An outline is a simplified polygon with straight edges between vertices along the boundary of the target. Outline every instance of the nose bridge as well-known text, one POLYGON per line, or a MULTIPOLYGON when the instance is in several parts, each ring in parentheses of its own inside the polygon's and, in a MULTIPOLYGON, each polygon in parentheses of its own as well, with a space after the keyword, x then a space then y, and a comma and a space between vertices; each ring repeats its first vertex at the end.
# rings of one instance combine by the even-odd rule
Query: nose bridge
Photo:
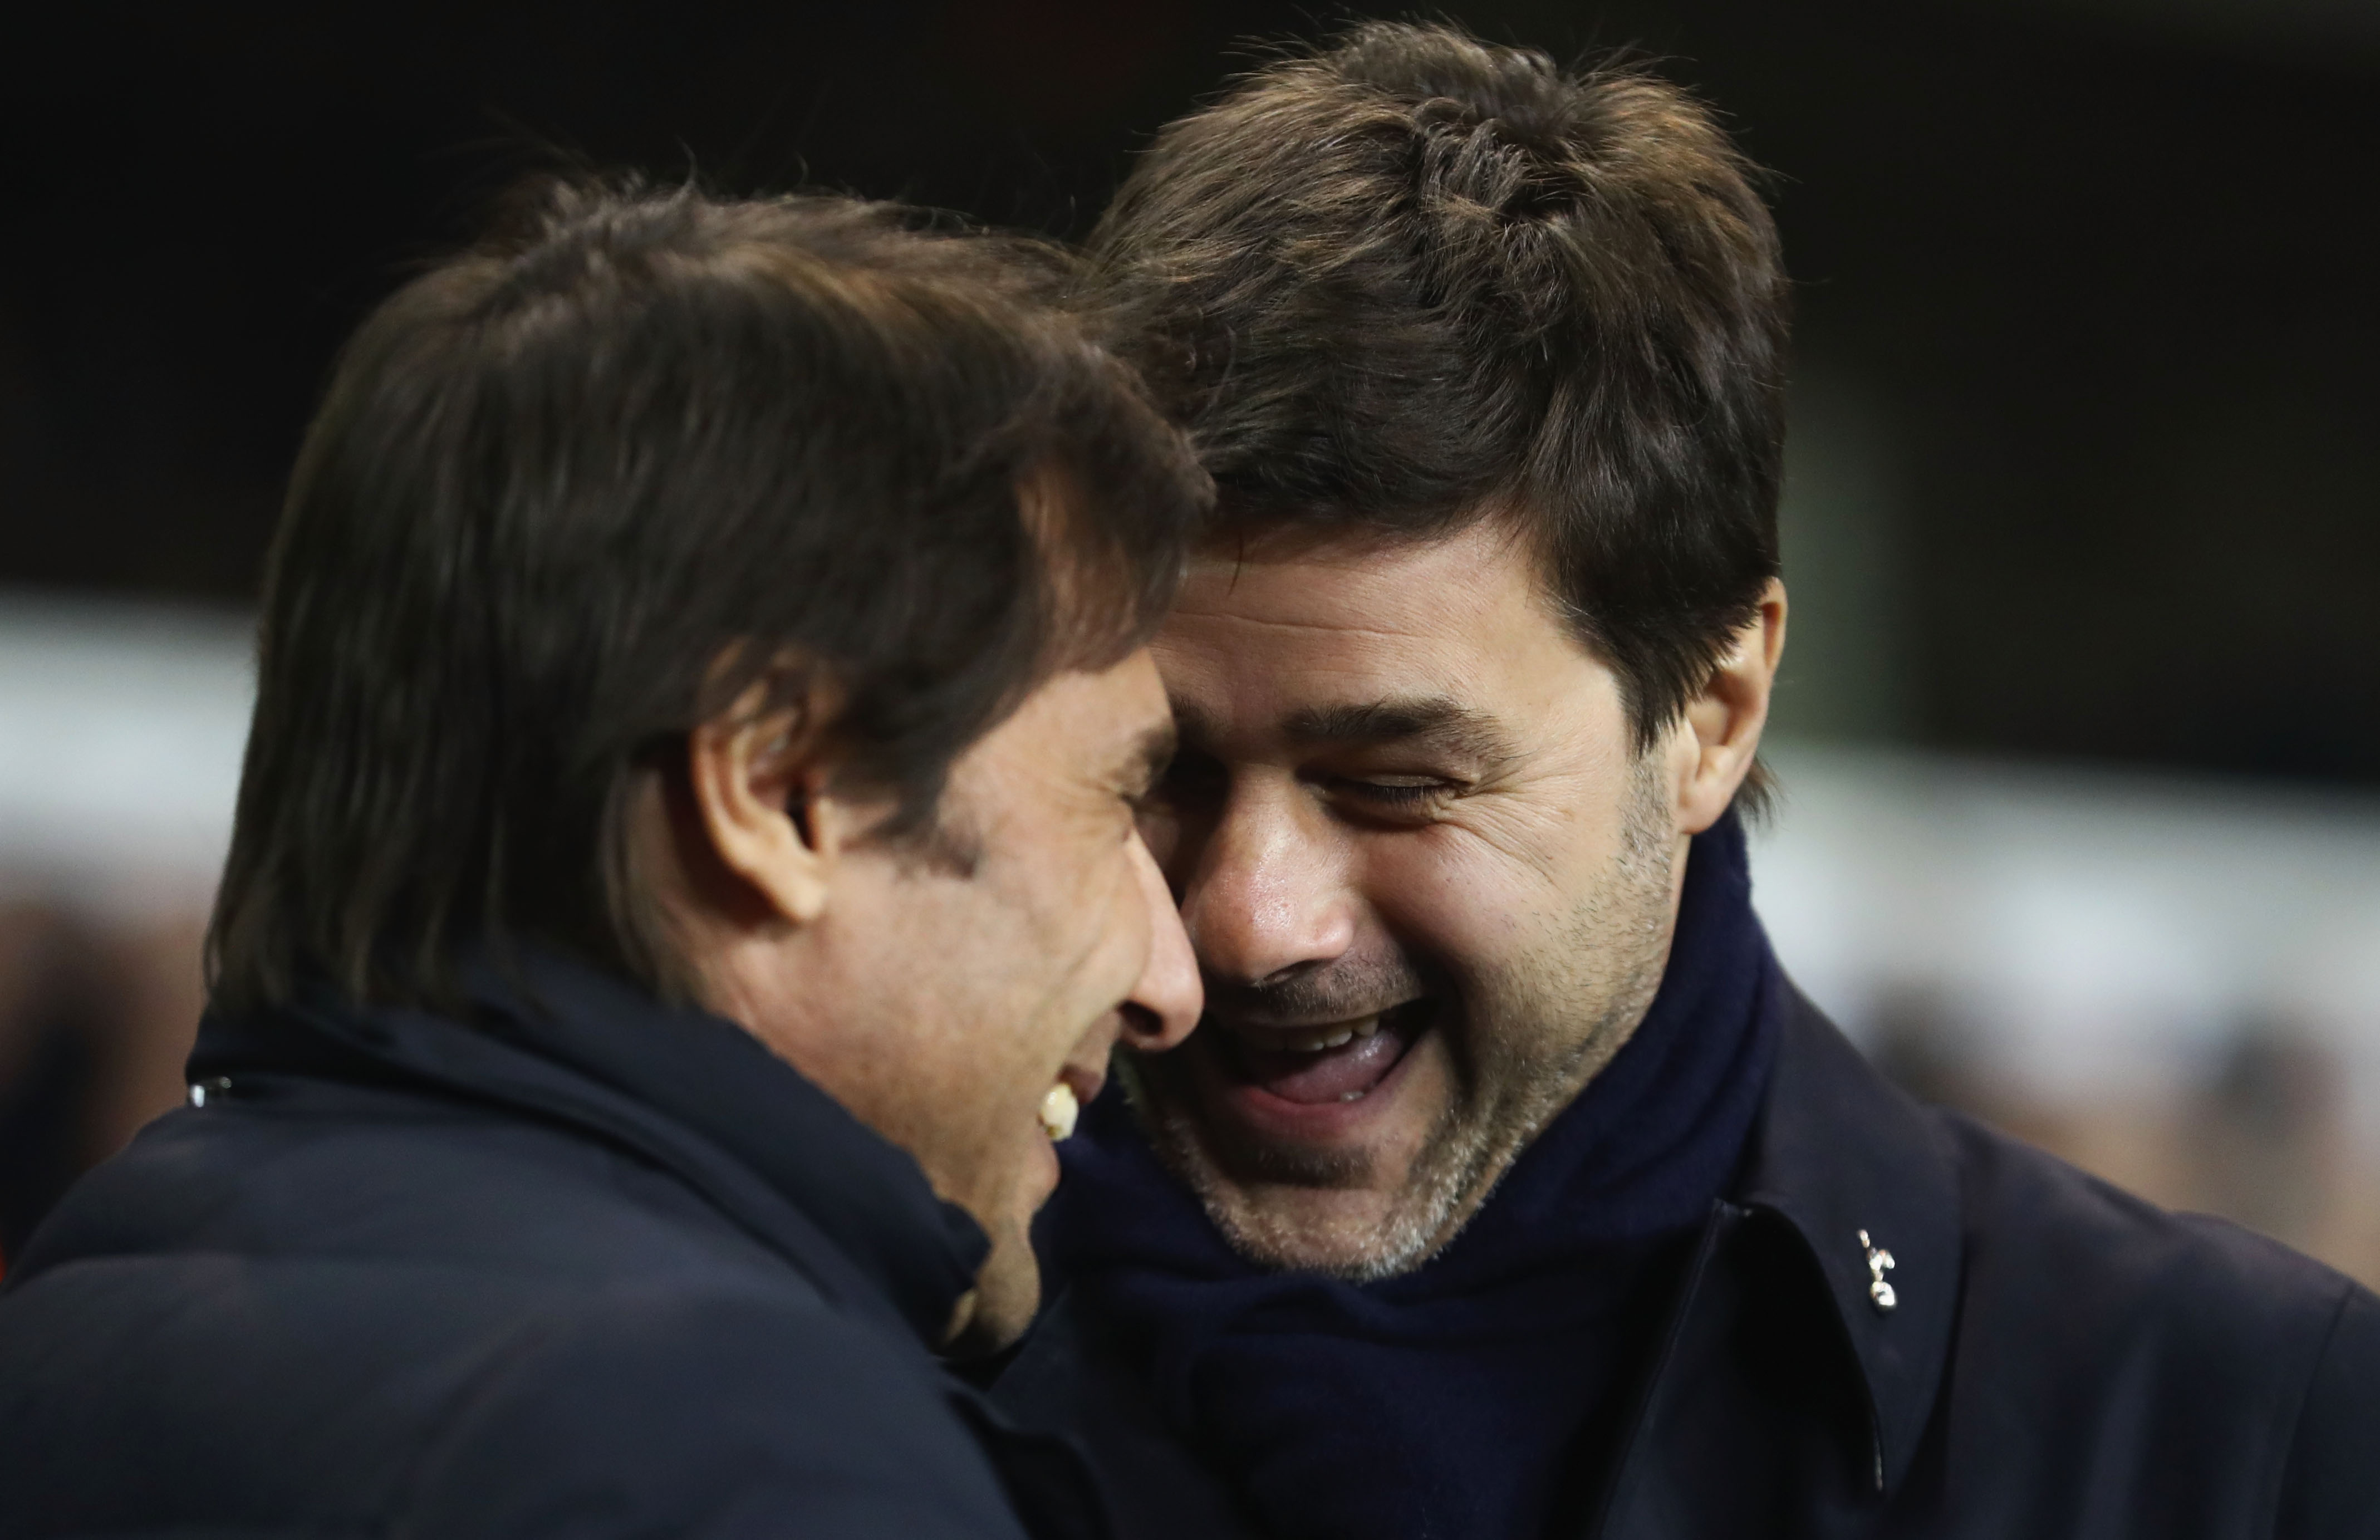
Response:
POLYGON ((1299 964, 1333 959, 1348 950, 1355 931, 1354 907, 1346 883, 1345 853, 1332 830, 1291 782, 1267 779, 1236 785, 1183 882, 1183 920, 1201 967, 1213 976, 1234 983, 1255 983, 1299 964))
POLYGON ((1142 972, 1126 1002, 1138 1010, 1123 1012, 1123 1036, 1133 1046, 1147 1051, 1160 1051, 1178 1045, 1196 1026, 1203 1007, 1203 988, 1192 950, 1172 894, 1149 853, 1136 833, 1130 841, 1129 855, 1134 863, 1135 884, 1148 918, 1148 946, 1142 972))

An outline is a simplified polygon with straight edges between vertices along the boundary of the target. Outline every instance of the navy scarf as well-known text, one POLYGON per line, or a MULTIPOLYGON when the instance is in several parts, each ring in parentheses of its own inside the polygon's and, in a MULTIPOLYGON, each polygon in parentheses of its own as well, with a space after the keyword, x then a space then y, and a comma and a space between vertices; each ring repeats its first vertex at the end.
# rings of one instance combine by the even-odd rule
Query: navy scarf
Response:
POLYGON ((1743 834, 1732 814, 1692 843, 1670 961, 1646 1019, 1610 1062, 1523 1155, 1463 1233, 1418 1270, 1372 1285, 1259 1269, 1230 1251, 1192 1194, 1157 1163, 1117 1093, 1101 1097, 1064 1150, 1065 1178, 1040 1230, 1050 1262, 1138 1346, 1162 1413, 1224 1471, 1267 1531, 1291 1540, 1528 1540, 1584 1517, 1616 1443, 1634 1380, 1658 1334, 1701 1221, 1735 1170, 1766 1085, 1785 1000, 1782 980, 1753 910, 1743 834))

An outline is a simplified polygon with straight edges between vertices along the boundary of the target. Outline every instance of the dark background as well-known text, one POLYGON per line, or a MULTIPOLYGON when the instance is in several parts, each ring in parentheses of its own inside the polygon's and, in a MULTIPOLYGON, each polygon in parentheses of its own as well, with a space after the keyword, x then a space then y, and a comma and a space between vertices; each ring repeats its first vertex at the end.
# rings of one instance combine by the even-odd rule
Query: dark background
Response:
MULTIPOLYGON (((2380 563, 2380 301, 2372 208, 2380 132, 2380 0, 1914 0, 1895 8, 1810 0, 1454 6, 1479 31, 1568 55, 1588 44, 1637 42, 1720 106, 1765 164, 1802 297, 1788 572, 1801 599, 1784 721, 1819 734, 2380 784, 2380 652, 2370 594, 2380 563)), ((301 18, 236 6, 95 9, 13 36, 0 95, 0 585, 249 603, 284 472, 337 340, 414 262, 468 234, 476 207, 552 150, 745 189, 813 183, 957 208, 990 220, 1079 234, 1139 143, 1250 57, 1241 39, 1320 32, 1349 13, 1238 0, 1020 0, 828 6, 583 2, 573 6, 331 6, 301 18)))

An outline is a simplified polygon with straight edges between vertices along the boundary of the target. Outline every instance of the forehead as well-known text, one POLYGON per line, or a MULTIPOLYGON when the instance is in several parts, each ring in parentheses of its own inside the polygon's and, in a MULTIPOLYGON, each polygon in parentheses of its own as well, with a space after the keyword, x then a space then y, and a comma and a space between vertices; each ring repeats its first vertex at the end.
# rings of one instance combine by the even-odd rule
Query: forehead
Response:
POLYGON ((960 758, 959 768, 1007 776, 1023 773, 1040 782, 1077 782, 1105 787, 1120 776, 1128 780, 1171 751, 1173 731, 1166 694, 1150 654, 1143 649, 1104 671, 1064 671, 1033 690, 1012 714, 960 758))
POLYGON ((1358 705, 1423 697, 1451 699, 1500 715, 1542 706, 1599 668, 1555 613, 1526 546, 1497 522, 1481 521, 1439 540, 1391 543, 1353 541, 1199 557, 1158 641, 1159 656, 1178 705, 1204 719, 1278 719, 1319 705, 1358 705))
POLYGON ((1106 669, 1067 672, 1044 686, 1038 696, 1046 709, 1026 726, 1027 734, 1039 738, 1063 734, 1073 736, 1075 746, 1096 745, 1115 752, 1135 751, 1151 734, 1171 732, 1171 718, 1163 685, 1150 652, 1143 647, 1106 669))

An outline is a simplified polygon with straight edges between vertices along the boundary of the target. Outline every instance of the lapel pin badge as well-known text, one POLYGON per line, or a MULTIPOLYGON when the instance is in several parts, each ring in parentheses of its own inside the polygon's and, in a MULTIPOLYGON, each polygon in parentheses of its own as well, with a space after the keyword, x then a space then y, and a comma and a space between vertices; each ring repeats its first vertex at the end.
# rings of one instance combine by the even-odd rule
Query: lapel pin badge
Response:
POLYGON ((1871 1277, 1868 1293, 1875 1309, 1880 1314, 1889 1314, 1897 1305, 1897 1293, 1892 1284, 1886 1280, 1884 1274, 1895 1267, 1895 1260, 1890 1252, 1873 1243, 1868 1231, 1863 1229, 1858 1231, 1859 1242, 1864 1252, 1871 1277))

